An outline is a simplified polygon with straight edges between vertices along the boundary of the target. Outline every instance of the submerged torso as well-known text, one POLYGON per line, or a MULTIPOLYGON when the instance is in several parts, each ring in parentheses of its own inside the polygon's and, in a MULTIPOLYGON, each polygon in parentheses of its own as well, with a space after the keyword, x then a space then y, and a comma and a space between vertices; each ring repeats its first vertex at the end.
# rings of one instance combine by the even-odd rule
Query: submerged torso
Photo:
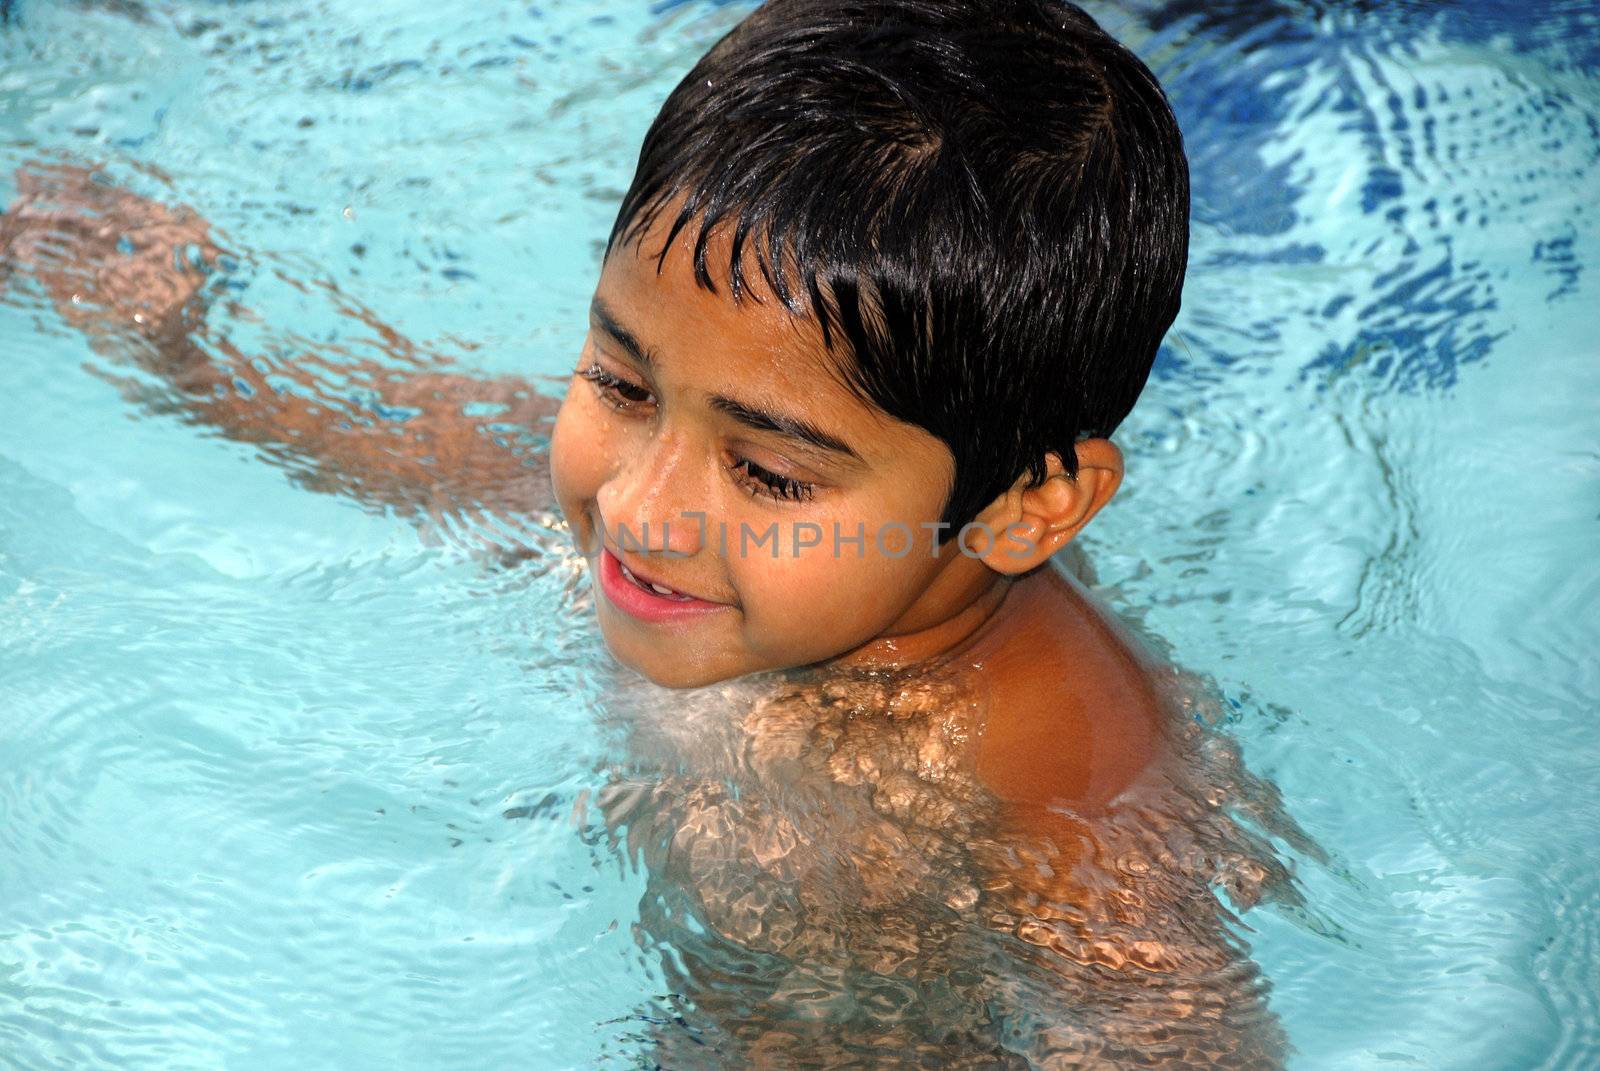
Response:
POLYGON ((1209 977, 1232 992, 1228 1000, 1188 1023, 1209 1037, 1228 1015, 1242 1015, 1252 1028, 1233 1031, 1233 1066, 1272 1066, 1272 1058, 1247 1051, 1272 1033, 1253 995, 1256 975, 1223 937, 1208 882, 1230 867, 1242 888, 1281 876, 1211 800, 1237 784, 1203 787, 1197 773, 1237 779, 1239 769, 1204 770, 1173 676, 1163 679, 1102 622, 1061 616, 1091 609, 1068 581, 1045 576, 1008 596, 1011 616, 941 664, 896 670, 813 671, 741 683, 636 718, 630 730, 643 765, 617 779, 603 801, 607 820, 645 860, 652 882, 641 911, 642 939, 661 950, 683 1020, 657 1033, 680 1067, 761 1060, 764 1066, 1022 1066, 1120 1051, 1151 1030, 1150 1013, 1121 1005, 1209 977))

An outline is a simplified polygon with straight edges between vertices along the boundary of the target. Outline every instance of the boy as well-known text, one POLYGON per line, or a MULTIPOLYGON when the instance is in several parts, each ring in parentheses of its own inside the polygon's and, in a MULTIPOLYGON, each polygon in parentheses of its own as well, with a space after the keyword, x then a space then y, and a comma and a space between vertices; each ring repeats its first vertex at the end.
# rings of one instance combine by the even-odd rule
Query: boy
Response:
MULTIPOLYGON (((1134 403, 1178 306, 1187 253, 1188 176, 1176 123, 1151 73, 1075 7, 1052 0, 771 0, 717 44, 672 93, 651 129, 613 231, 590 312, 590 332, 554 426, 548 459, 490 433, 479 403, 500 403, 494 425, 538 426, 552 408, 523 383, 485 383, 438 371, 363 308, 335 296, 418 372, 404 378, 373 362, 341 361, 340 375, 414 415, 397 438, 330 416, 308 361, 264 372, 203 324, 198 274, 173 265, 176 248, 219 260, 203 223, 58 167, 22 173, 20 201, 0 224, 10 263, 31 262, 61 311, 102 347, 168 379, 185 414, 261 447, 310 486, 421 514, 538 510, 550 487, 593 578, 600 629, 616 658, 657 684, 680 689, 739 679, 762 685, 736 742, 765 804, 730 797, 716 777, 610 796, 608 809, 712 927, 699 971, 677 972, 692 1037, 737 1066, 1277 1066, 1285 1047, 1253 970, 1234 952, 1206 882, 1229 879, 1246 902, 1287 875, 1235 846, 1242 837, 1182 774, 1185 722, 1174 717, 1165 673, 1052 560, 1113 496, 1124 472, 1110 435, 1134 403), (736 994, 705 979, 722 956, 782 957, 784 981, 736 994), (812 841, 845 838, 830 867, 769 843, 812 841), (830 916, 819 887, 852 881, 859 913, 830 916)), ((668 1067, 701 1059, 669 1030, 656 1039, 668 1067)), ((653 914, 646 934, 691 948, 668 914, 653 914)))

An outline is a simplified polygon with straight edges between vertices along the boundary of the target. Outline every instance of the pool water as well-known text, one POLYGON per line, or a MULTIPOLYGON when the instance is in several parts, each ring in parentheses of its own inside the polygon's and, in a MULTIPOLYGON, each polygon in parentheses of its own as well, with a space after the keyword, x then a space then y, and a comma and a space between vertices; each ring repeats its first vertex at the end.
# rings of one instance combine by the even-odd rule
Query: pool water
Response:
MULTIPOLYGON (((1185 130, 1194 178, 1193 250, 1184 310, 1137 410, 1117 436, 1130 460, 1124 492, 1083 538, 1104 598, 1223 695, 1221 728, 1328 857, 1321 861, 1282 843, 1305 906, 1265 902, 1241 916, 1299 1068, 1582 1069, 1600 1065, 1600 371, 1600 281, 1600 3, 1131 2, 1091 8, 1163 78, 1185 130)), ((670 964, 646 934, 656 892, 644 867, 592 815, 619 752, 621 692, 592 622, 586 578, 558 553, 499 554, 560 540, 549 516, 409 518, 308 489, 303 472, 176 415, 160 390, 71 329, 24 273, 0 290, 0 1060, 4 1068, 649 1067, 651 1037, 674 1030, 670 964)), ((613 0, 444 6, 415 0, 225 3, 13 0, 0 6, 0 200, 11 203, 16 166, 42 157, 92 162, 147 197, 193 205, 252 258, 230 283, 253 312, 228 331, 269 372, 317 345, 383 355, 313 280, 328 281, 461 370, 533 377, 557 395, 581 340, 600 247, 654 109, 682 71, 750 6, 613 0)))

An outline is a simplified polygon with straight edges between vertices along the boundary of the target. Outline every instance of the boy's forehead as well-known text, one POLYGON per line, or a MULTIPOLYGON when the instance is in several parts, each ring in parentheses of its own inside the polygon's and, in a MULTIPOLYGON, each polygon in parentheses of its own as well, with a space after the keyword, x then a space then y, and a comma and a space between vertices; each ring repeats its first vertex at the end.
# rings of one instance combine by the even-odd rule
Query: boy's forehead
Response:
POLYGON ((732 252, 731 227, 715 227, 709 236, 705 265, 715 290, 698 285, 693 263, 697 227, 692 221, 663 252, 673 213, 664 211, 639 240, 618 241, 603 264, 590 320, 617 345, 613 326, 632 336, 620 347, 650 367, 657 386, 728 411, 713 399, 779 416, 779 423, 803 424, 846 446, 868 469, 947 490, 954 471, 949 447, 926 430, 894 418, 847 386, 844 351, 828 351, 818 321, 805 309, 793 311, 770 289, 751 249, 743 250, 748 289, 735 301, 728 281, 732 252))
POLYGON ((732 254, 731 226, 717 226, 708 236, 705 265, 715 291, 698 284, 693 263, 697 223, 686 226, 661 256, 674 214, 667 210, 638 240, 618 244, 605 261, 595 296, 599 305, 626 322, 622 324, 671 371, 712 371, 747 384, 748 389, 780 388, 855 409, 884 421, 891 419, 855 395, 842 381, 841 354, 826 347, 820 325, 808 309, 791 310, 772 292, 749 242, 743 251, 745 287, 735 300, 729 278, 732 254))

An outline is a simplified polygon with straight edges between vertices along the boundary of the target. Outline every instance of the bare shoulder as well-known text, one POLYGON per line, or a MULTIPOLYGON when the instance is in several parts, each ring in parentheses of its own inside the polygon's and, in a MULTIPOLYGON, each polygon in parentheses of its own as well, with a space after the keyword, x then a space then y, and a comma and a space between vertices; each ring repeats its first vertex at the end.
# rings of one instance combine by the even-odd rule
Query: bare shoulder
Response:
POLYGON ((1085 816, 1097 813, 1161 755, 1162 701, 1155 677, 1159 665, 1078 580, 1051 563, 1016 582, 999 612, 1004 615, 969 653, 984 694, 983 728, 977 759, 978 775, 990 792, 1012 805, 1068 809, 1085 816))
POLYGON ((1172 846, 1211 840, 1206 815, 1186 811, 1168 781, 1184 756, 1180 737, 1171 732, 1162 665, 1074 577, 1050 567, 1019 581, 1002 606, 1009 616, 985 637, 985 649, 973 660, 988 693, 977 757, 977 778, 1001 802, 993 843, 980 844, 973 860, 983 877, 990 923, 1038 950, 1021 961, 1044 977, 1026 999, 1066 1013, 1050 1016, 1029 1050, 1030 1065, 1042 1067, 1129 1066, 1281 1070, 1288 1041, 1266 1002, 1264 978, 1224 930, 1223 911, 1208 887, 1209 871, 1172 846))

